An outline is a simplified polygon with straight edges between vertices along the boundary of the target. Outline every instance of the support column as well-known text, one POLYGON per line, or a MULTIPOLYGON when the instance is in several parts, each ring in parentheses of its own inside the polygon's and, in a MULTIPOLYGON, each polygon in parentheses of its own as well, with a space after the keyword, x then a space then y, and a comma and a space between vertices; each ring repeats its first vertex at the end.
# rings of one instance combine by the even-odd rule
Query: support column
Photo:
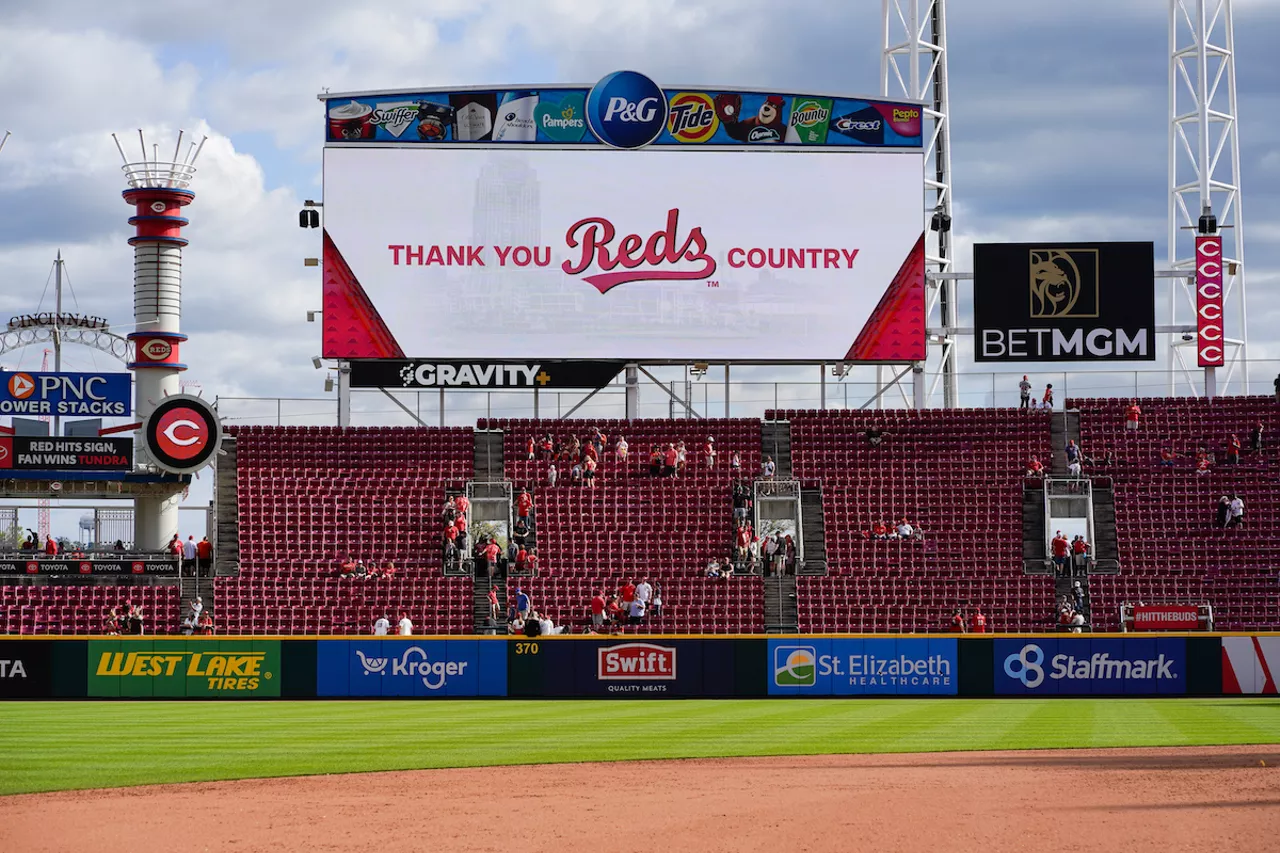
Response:
POLYGON ((338 426, 348 428, 351 424, 351 407, 350 364, 346 362, 338 362, 338 426))
POLYGON ((730 380, 730 364, 725 362, 724 369, 724 416, 726 419, 730 417, 731 405, 730 380))
POLYGON ((625 366, 625 416, 628 421, 635 420, 638 416, 639 392, 638 365, 633 363, 625 366))
POLYGON ((913 400, 914 407, 918 410, 926 407, 926 387, 924 366, 917 362, 912 368, 913 400))
POLYGON ((820 373, 820 410, 826 410, 826 363, 822 363, 819 365, 820 373))

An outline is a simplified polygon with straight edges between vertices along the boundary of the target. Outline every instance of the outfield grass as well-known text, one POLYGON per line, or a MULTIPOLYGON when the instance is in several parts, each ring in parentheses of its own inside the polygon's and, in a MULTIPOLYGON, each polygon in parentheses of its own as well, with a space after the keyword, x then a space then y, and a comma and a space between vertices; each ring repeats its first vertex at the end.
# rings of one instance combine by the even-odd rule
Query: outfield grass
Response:
POLYGON ((1092 747, 1261 744, 1280 744, 1280 700, 1091 700, 858 700, 624 701, 426 701, 186 702, 7 702, 0 705, 0 794, 258 777, 513 764, 700 757, 1092 747))

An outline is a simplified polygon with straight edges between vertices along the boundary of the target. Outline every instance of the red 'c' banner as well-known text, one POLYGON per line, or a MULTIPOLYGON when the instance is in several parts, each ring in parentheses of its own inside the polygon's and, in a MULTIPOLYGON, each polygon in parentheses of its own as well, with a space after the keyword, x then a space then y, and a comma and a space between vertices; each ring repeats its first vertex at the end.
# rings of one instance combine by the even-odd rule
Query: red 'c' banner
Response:
POLYGON ((1194 605, 1140 605, 1134 607, 1133 627, 1135 631, 1190 631, 1199 629, 1198 607, 1194 605))
POLYGON ((1198 236, 1196 240, 1196 272, 1197 344, 1198 366, 1204 367, 1224 366, 1224 311, 1222 241, 1221 236, 1198 236))

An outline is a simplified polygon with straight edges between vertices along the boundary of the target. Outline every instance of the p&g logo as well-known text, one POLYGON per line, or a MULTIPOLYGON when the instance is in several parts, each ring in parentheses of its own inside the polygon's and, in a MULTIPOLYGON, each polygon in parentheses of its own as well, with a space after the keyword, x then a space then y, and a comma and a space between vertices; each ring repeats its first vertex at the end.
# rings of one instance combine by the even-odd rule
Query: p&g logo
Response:
POLYGON ((1004 662, 1004 672, 1011 678, 1019 680, 1027 689, 1033 689, 1043 683, 1045 676, 1043 666, 1045 656, 1043 650, 1036 644, 1026 644, 1017 654, 1009 655, 1004 662))
POLYGON ((668 104, 662 89, 645 75, 632 71, 619 71, 602 78, 589 92, 586 107, 588 124, 594 135, 607 145, 617 148, 630 149, 642 147, 652 142, 659 136, 666 125, 668 114, 668 104))

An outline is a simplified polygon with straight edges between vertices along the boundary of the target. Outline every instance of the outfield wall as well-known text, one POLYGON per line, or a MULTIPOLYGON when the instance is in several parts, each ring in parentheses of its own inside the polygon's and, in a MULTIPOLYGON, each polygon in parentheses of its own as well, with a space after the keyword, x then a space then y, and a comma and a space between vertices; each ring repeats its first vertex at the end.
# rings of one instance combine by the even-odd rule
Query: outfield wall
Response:
POLYGON ((1276 694, 1280 668, 1280 634, 1187 634, 1171 635, 1096 635, 912 636, 802 636, 702 637, 680 636, 508 638, 501 637, 319 638, 0 638, 0 699, 49 698, 346 698, 350 697, 645 698, 1124 696, 1138 697, 1276 694))

